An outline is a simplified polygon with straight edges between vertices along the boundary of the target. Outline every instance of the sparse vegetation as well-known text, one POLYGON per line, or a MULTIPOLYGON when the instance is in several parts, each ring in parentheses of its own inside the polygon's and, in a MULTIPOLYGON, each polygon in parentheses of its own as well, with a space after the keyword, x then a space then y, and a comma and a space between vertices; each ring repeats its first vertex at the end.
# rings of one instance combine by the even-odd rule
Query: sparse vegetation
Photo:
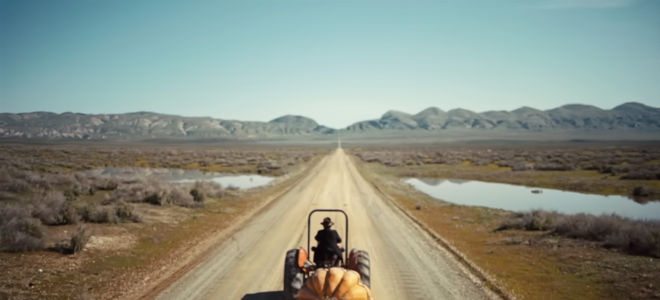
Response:
POLYGON ((125 287, 162 271, 162 267, 177 259, 193 245, 228 226, 240 216, 268 198, 263 196, 284 189, 300 178, 305 164, 329 149, 223 146, 178 145, 172 146, 131 144, 127 145, 85 143, 81 144, 0 144, 0 229, 0 269, 12 271, 0 277, 0 298, 68 298, 79 293, 91 294, 93 298, 115 298, 126 293, 125 287), (174 183, 153 174, 167 168, 227 173, 263 174, 269 176, 285 175, 281 182, 267 188, 244 191, 206 181, 174 183), (77 255, 65 258, 52 252, 77 255))
POLYGON ((528 185, 541 184, 545 187, 605 194, 620 194, 632 197, 639 201, 660 200, 660 155, 660 148, 652 144, 646 145, 615 146, 583 145, 560 145, 551 147, 531 146, 444 146, 412 148, 408 147, 354 148, 349 151, 366 163, 376 163, 399 170, 399 175, 407 177, 433 176, 441 171, 446 174, 460 175, 464 179, 485 180, 528 185), (494 177, 490 178, 483 168, 499 173, 494 177), (561 182, 561 176, 576 175, 567 177, 574 182, 561 182), (406 168, 396 168, 404 165, 406 168))
MULTIPOLYGON (((48 146, 15 144, 1 144, 0 151, 5 154, 0 157, 0 168, 7 168, 0 177, 3 184, 0 189, 24 190, 30 188, 24 181, 37 182, 41 174, 60 174, 60 180, 73 180, 75 176, 70 171, 81 171, 104 167, 140 167, 190 169, 234 173, 254 173, 276 175, 284 174, 286 168, 309 160, 324 150, 312 150, 304 148, 282 148, 234 147, 166 146, 140 145, 118 146, 95 144, 86 144, 82 146, 61 144, 48 146), (38 171, 38 173, 24 173, 33 179, 6 172, 13 170, 38 171), (4 177, 14 178, 9 181, 4 177)), ((116 182, 97 182, 97 189, 116 189, 116 182)))
POLYGON ((90 236, 89 232, 88 232, 86 227, 83 225, 79 225, 81 226, 78 226, 76 231, 72 236, 70 240, 70 252, 73 254, 80 252, 85 246, 89 240, 90 236))
POLYGON ((28 206, 32 208, 32 213, 33 217, 38 218, 45 225, 56 225, 75 224, 78 222, 79 218, 77 213, 71 202, 66 199, 62 193, 54 191, 49 191, 42 195, 39 195, 33 198, 28 206))
POLYGON ((68 246, 46 246, 53 243, 43 226, 60 226, 80 223, 115 224, 125 222, 140 222, 144 219, 134 207, 142 203, 163 206, 177 206, 189 208, 201 208, 210 199, 221 199, 229 192, 236 192, 237 188, 230 186, 226 188, 211 182, 171 183, 136 172, 116 175, 108 175, 89 171, 95 168, 118 167, 142 167, 196 169, 204 171, 229 172, 241 172, 278 175, 283 173, 286 168, 311 159, 317 153, 308 150, 284 149, 274 149, 262 150, 234 148, 171 147, 143 147, 136 145, 129 147, 96 147, 94 143, 81 147, 70 145, 19 145, 3 144, 0 149, 4 155, 0 157, 0 225, 2 229, 2 242, 1 251, 28 251, 48 248, 70 253, 68 246))
POLYGON ((660 164, 652 163, 660 159, 660 149, 654 146, 624 147, 561 147, 546 148, 540 147, 500 147, 422 147, 413 149, 392 147, 386 148, 359 148, 353 149, 353 153, 362 160, 366 162, 375 162, 390 166, 433 164, 457 165, 467 162, 479 166, 494 165, 511 168, 514 172, 531 169, 552 171, 581 169, 586 170, 596 170, 602 174, 628 175, 620 179, 657 179, 660 174, 660 164))
POLYGON ((631 254, 660 257, 660 222, 632 220, 615 215, 605 215, 597 216, 585 214, 567 215, 549 211, 535 210, 530 212, 514 214, 495 230, 517 229, 537 231, 547 231, 551 234, 561 235, 566 237, 600 242, 603 247, 619 249, 631 254))
MULTIPOLYGON (((580 215, 556 222, 565 216, 545 211, 521 214, 482 207, 455 205, 434 199, 401 181, 401 177, 453 178, 500 182, 581 190, 617 186, 627 186, 632 190, 635 186, 657 187, 657 181, 620 180, 616 177, 607 175, 606 179, 596 171, 575 170, 567 171, 541 171, 530 169, 515 172, 495 165, 477 165, 474 159, 470 164, 459 162, 455 165, 441 164, 425 164, 395 167, 388 166, 384 163, 367 163, 356 164, 363 176, 388 198, 392 200, 463 255, 467 259, 490 275, 498 285, 511 293, 513 298, 528 299, 552 298, 563 299, 651 299, 660 297, 658 247, 658 224, 653 222, 638 222, 610 216, 581 218, 580 215), (520 228, 520 230, 503 230, 503 228, 520 228)), ((376 151, 367 149, 352 149, 353 153, 376 151)), ((569 150, 580 152, 586 150, 580 147, 569 150)), ((520 147, 519 151, 524 153, 526 148, 520 147)), ((419 150, 411 147, 410 152, 419 150)), ((594 152, 600 151, 594 146, 594 152)), ((652 161, 647 164, 658 164, 652 161)))
POLYGON ((11 204, 5 204, 0 207, 0 250, 10 252, 18 252, 39 250, 43 249, 45 244, 42 223, 37 219, 32 217, 26 209, 17 205, 11 204))
POLYGON ((65 254, 75 254, 83 250, 87 244, 91 236, 87 228, 83 223, 77 226, 76 231, 72 233, 70 238, 56 243, 52 250, 65 254))

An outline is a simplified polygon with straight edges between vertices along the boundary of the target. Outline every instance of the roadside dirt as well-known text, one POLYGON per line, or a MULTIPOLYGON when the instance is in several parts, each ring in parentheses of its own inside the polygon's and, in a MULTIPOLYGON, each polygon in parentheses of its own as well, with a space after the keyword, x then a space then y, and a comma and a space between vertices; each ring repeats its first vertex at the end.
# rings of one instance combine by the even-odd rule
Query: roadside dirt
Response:
MULTIPOLYGON (((309 211, 316 208, 341 208, 349 214, 349 248, 356 248, 368 251, 371 256, 372 289, 375 299, 488 299, 497 297, 431 238, 428 234, 386 201, 380 198, 374 189, 357 171, 352 160, 339 148, 334 154, 324 158, 306 177, 257 216, 248 221, 228 240, 220 245, 193 269, 188 272, 162 291, 153 290, 147 296, 159 292, 157 299, 281 299, 284 255, 288 249, 306 246, 307 236, 306 219, 309 211)), ((337 230, 345 238, 346 224, 340 215, 330 214, 337 230)), ((312 221, 312 235, 319 229, 321 220, 327 214, 319 214, 312 221)))

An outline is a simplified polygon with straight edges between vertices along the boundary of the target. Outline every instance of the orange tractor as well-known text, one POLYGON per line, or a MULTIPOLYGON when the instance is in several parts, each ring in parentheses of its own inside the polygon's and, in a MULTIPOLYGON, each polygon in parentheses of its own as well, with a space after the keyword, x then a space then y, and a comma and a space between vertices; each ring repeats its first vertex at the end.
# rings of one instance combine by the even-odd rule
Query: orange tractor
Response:
MULTIPOLYGON (((289 249, 286 254, 284 268, 284 294, 286 300, 319 300, 326 299, 349 300, 373 300, 370 289, 370 261, 369 254, 365 251, 353 249, 347 254, 344 249, 348 249, 348 216, 343 210, 335 209, 315 209, 308 214, 307 248, 289 249), (338 212, 344 215, 346 224, 345 243, 342 257, 324 257, 315 259, 316 263, 309 260, 309 255, 311 231, 311 218, 313 214, 319 212, 338 212)), ((314 254, 319 255, 318 251, 313 246, 314 254)))

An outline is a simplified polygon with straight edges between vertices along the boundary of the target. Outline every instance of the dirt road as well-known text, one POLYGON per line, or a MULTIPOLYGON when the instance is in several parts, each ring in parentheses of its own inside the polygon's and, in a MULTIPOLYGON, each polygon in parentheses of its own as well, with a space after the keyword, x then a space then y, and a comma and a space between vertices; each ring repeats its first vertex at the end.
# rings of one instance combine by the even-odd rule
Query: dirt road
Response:
MULTIPOLYGON (((372 291, 375 299, 481 299, 494 297, 482 288, 480 283, 423 231, 379 196, 358 172, 352 161, 343 150, 339 149, 331 155, 325 158, 296 186, 271 205, 268 209, 253 219, 198 266, 161 293, 157 299, 280 299, 283 282, 283 264, 286 250, 307 245, 306 217, 309 211, 316 208, 341 208, 349 214, 349 247, 367 250, 371 256, 372 291)), ((329 216, 336 222, 335 229, 344 237, 345 223, 339 214, 317 215, 312 224, 312 237, 320 227, 322 217, 329 216)))

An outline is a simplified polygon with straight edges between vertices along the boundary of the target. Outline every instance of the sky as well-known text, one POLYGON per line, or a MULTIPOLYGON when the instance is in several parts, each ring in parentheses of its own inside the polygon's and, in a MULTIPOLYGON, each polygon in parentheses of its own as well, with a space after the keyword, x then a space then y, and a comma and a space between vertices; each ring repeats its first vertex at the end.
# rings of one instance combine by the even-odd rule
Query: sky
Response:
POLYGON ((341 128, 358 121, 378 118, 389 109, 415 113, 432 106, 447 110, 459 107, 479 112, 491 110, 512 110, 525 105, 545 110, 574 102, 609 109, 631 100, 660 108, 660 0, 524 0, 422 1, 300 0, 180 1, 158 0, 15 0, 0 0, 0 112, 25 112, 38 111, 94 113, 121 113, 139 111, 240 120, 267 121, 286 114, 305 115, 328 127, 341 128))

